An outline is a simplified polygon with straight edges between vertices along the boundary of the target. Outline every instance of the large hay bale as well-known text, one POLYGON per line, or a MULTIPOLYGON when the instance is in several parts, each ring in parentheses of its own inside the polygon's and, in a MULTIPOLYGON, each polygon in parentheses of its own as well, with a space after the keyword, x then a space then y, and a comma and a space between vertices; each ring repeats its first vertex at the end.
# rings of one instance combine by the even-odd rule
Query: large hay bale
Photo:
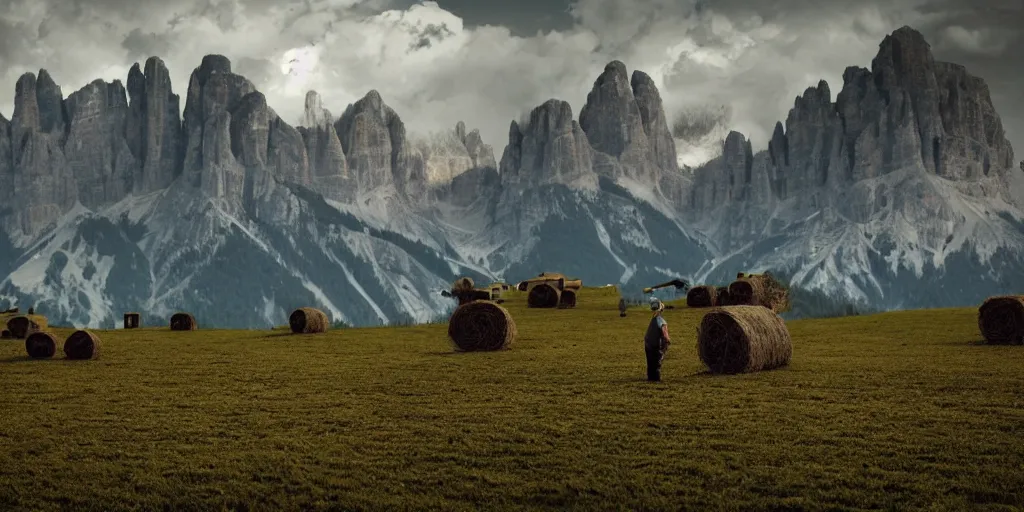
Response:
POLYGON ((571 308, 575 308, 577 301, 577 290, 573 289, 566 289, 561 291, 558 307, 562 309, 571 308))
POLYGON ((792 340, 783 319, 772 311, 760 306, 731 306, 715 308, 704 315, 697 330, 699 357, 713 374, 732 374, 774 369, 788 365, 792 355, 792 340))
POLYGON ((304 307, 292 312, 289 318, 289 323, 292 333, 298 334, 323 333, 327 331, 329 326, 329 321, 327 315, 319 309, 304 307))
POLYGON ((532 286, 529 292, 527 300, 528 307, 533 308, 556 308, 560 301, 561 292, 554 283, 546 282, 542 282, 532 286))
POLYGON ((57 350, 57 339, 50 333, 41 331, 37 331, 28 335, 25 342, 26 351, 29 357, 38 359, 49 358, 53 357, 57 350))
POLYGON ((141 327, 141 314, 134 312, 124 313, 123 325, 124 329, 133 329, 141 327))
POLYGON ((978 326, 984 338, 988 344, 1008 345, 1015 345, 1024 344, 1024 296, 993 296, 985 300, 979 308, 978 317, 978 326))
POLYGON ((448 334, 457 351, 467 352, 474 351, 493 351, 507 349, 515 339, 517 335, 517 329, 514 320, 506 309, 496 304, 486 301, 475 301, 458 307, 449 319, 448 334))
POLYGON ((66 340, 64 344, 64 352, 67 359, 74 360, 81 360, 98 359, 100 352, 100 338, 92 332, 84 330, 79 330, 72 333, 66 340))
POLYGON ((716 287, 707 285, 703 285, 690 288, 687 293, 686 301, 689 308, 703 308, 718 306, 718 291, 716 287))
POLYGON ((12 337, 19 339, 24 339, 33 332, 44 330, 46 326, 44 322, 40 322, 34 317, 30 317, 22 315, 11 318, 7 322, 7 328, 11 333, 12 337))
POLYGON ((170 320, 170 330, 175 331, 192 331, 197 330, 197 325, 195 319, 191 314, 183 312, 173 314, 170 320))

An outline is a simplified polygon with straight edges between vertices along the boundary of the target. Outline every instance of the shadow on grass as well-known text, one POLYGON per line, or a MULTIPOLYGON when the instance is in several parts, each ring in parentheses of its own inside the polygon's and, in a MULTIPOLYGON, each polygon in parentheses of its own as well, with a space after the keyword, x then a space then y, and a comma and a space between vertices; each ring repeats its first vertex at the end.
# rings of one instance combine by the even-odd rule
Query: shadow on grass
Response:
POLYGON ((52 361, 56 359, 56 356, 52 358, 33 358, 27 355, 23 355, 21 356, 17 356, 4 359, 0 359, 0 364, 12 364, 24 362, 47 361, 52 361))
POLYGON ((1022 343, 990 343, 983 339, 979 340, 975 340, 966 342, 967 346, 993 347, 1005 347, 1022 346, 1022 343))

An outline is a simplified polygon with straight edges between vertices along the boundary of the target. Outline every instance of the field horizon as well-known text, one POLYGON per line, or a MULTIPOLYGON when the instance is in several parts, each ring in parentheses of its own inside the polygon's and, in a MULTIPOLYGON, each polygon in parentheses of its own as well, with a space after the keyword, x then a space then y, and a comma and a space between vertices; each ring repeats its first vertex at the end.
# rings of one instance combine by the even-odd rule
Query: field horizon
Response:
MULTIPOLYGON (((983 345, 975 308, 901 311, 848 317, 786 321, 793 340, 793 361, 783 369, 731 376, 708 375, 696 352, 696 327, 705 312, 675 303, 665 314, 674 341, 665 361, 661 383, 646 383, 641 339, 651 313, 640 305, 620 319, 615 288, 583 288, 576 309, 529 309, 523 294, 510 293, 505 305, 517 323, 518 337, 508 351, 455 353, 444 324, 333 329, 323 334, 293 335, 283 329, 170 331, 166 326, 94 331, 102 340, 101 357, 91 361, 66 361, 60 349, 52 360, 29 360, 22 340, 0 341, 0 510, 494 509, 905 510, 1014 510, 1024 507, 1024 388, 1023 347, 983 345)), ((50 327, 61 341, 75 329, 50 327)))

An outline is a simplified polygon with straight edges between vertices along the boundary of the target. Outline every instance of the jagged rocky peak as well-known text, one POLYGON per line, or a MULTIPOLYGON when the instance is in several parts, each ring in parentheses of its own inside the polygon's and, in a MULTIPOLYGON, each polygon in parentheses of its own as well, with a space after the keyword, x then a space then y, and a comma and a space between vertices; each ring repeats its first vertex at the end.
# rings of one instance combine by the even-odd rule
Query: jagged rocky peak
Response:
POLYGON ((677 154, 674 139, 664 109, 662 98, 652 78, 641 70, 634 70, 630 81, 634 96, 639 109, 644 130, 650 145, 650 151, 656 165, 664 171, 673 171, 678 170, 677 154))
POLYGON ((109 83, 102 80, 96 80, 70 95, 66 101, 69 129, 64 149, 65 157, 78 185, 78 199, 85 207, 94 208, 119 201, 131 192, 138 163, 129 146, 125 135, 139 131, 132 126, 126 90, 119 79, 109 83))
POLYGON ((11 173, 13 169, 13 157, 11 149, 11 142, 10 123, 2 113, 0 113, 0 201, 8 201, 13 194, 11 179, 11 173))
POLYGON ((333 118, 331 112, 323 107, 322 98, 316 91, 310 90, 305 97, 304 119, 303 126, 310 128, 316 128, 325 127, 333 124, 333 118))
POLYGON ((327 198, 342 201, 350 201, 354 198, 355 186, 349 183, 349 168, 344 150, 335 128, 333 116, 329 110, 323 107, 322 98, 317 92, 311 90, 305 95, 304 127, 299 128, 306 150, 313 187, 327 198))
POLYGON ((510 140, 500 163, 501 176, 504 182, 517 182, 537 184, 555 183, 591 186, 597 182, 593 169, 593 150, 583 129, 574 119, 571 107, 566 101, 553 99, 532 110, 524 127, 513 121, 510 127, 510 140))
POLYGON ((26 73, 19 78, 16 84, 14 112, 12 119, 12 131, 16 140, 21 140, 24 133, 35 132, 63 135, 66 116, 61 88, 54 81, 45 69, 41 69, 38 74, 26 73))
POLYGON ((138 63, 133 64, 128 75, 127 90, 130 101, 129 127, 125 135, 132 153, 140 164, 133 175, 133 190, 138 193, 147 193, 165 188, 180 174, 182 166, 184 137, 180 111, 180 97, 174 93, 169 73, 165 64, 159 57, 150 57, 145 63, 143 72, 138 63))
POLYGON ((579 122, 594 149, 615 157, 621 157, 632 143, 646 138, 641 115, 633 93, 625 64, 618 60, 608 63, 602 73, 596 80, 581 112, 579 122))
POLYGON ((425 191, 427 176, 422 156, 413 150, 406 133, 405 125, 396 113, 386 104, 378 91, 372 89, 364 97, 348 107, 334 125, 348 162, 349 170, 360 192, 372 190, 382 187, 394 187, 400 192, 410 197, 421 198, 425 191))
POLYGON ((450 184, 454 178, 474 168, 486 167, 497 170, 492 147, 483 143, 479 131, 475 129, 467 133, 465 122, 459 121, 453 129, 431 133, 427 138, 418 138, 415 145, 418 153, 424 161, 428 183, 434 186, 440 186, 450 184))
POLYGON ((230 59, 221 55, 205 55, 200 64, 191 74, 184 114, 185 131, 189 134, 194 130, 199 130, 207 118, 231 110, 242 97, 257 90, 247 78, 232 73, 230 59))

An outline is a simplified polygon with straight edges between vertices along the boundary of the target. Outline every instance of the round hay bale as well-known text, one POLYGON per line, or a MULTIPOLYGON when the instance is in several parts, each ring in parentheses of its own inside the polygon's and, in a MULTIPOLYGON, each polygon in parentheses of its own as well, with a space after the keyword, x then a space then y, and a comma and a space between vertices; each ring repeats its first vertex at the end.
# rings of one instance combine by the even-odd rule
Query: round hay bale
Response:
POLYGON ((1010 345, 1024 344, 1024 296, 994 296, 985 300, 979 308, 978 317, 978 326, 987 344, 1010 345))
POLYGON ((99 337, 90 331, 82 330, 78 330, 71 334, 64 343, 64 352, 67 359, 74 360, 83 360, 96 359, 99 357, 101 344, 99 337))
POLYGON ((474 282, 471 278, 467 277, 457 279, 452 286, 452 292, 467 292, 473 290, 475 286, 474 282))
POLYGON ((52 334, 41 331, 37 331, 28 335, 25 342, 26 351, 29 357, 39 359, 50 358, 54 356, 57 350, 57 340, 52 334))
POLYGON ((732 306, 713 309, 703 316, 697 331, 699 357, 713 374, 732 374, 768 370, 788 365, 792 355, 792 340, 783 319, 769 309, 759 306, 732 306))
POLYGON ((556 308, 560 301, 561 291, 556 288, 553 284, 545 283, 541 283, 533 286, 529 292, 527 300, 528 307, 535 308, 556 308))
POLYGON ((566 289, 561 292, 558 307, 563 309, 570 308, 575 308, 577 300, 577 294, 576 290, 570 289, 566 289))
POLYGON ((688 308, 704 308, 718 306, 718 289, 713 286, 703 285, 691 288, 688 290, 686 299, 688 308))
POLYGON ((750 305, 754 306, 761 305, 764 292, 763 280, 758 276, 749 276, 744 278, 733 281, 729 286, 729 294, 732 305, 750 305))
POLYGON ((732 302, 728 287, 719 287, 717 290, 717 306, 726 306, 733 305, 732 302))
POLYGON ((496 304, 486 301, 476 301, 458 307, 449 319, 448 334, 457 351, 465 352, 478 351, 493 351, 507 349, 515 339, 517 335, 517 329, 514 320, 506 309, 496 304))
POLYGON ((192 331, 197 330, 197 325, 195 319, 191 314, 183 312, 173 314, 170 320, 170 330, 175 331, 192 331))
POLYGON ((529 282, 527 281, 521 281, 516 287, 516 289, 521 292, 526 292, 529 286, 529 282))
POLYGON ((6 329, 3 329, 0 333, 0 339, 12 339, 13 337, 12 332, 6 329))
POLYGON ((40 330, 39 324, 26 316, 17 316, 7 320, 7 328, 11 333, 12 337, 19 339, 24 339, 32 332, 40 330))
POLYGON ((315 308, 303 307, 292 312, 289 318, 289 323, 292 333, 297 334, 323 333, 327 331, 330 323, 326 314, 320 310, 315 308))

